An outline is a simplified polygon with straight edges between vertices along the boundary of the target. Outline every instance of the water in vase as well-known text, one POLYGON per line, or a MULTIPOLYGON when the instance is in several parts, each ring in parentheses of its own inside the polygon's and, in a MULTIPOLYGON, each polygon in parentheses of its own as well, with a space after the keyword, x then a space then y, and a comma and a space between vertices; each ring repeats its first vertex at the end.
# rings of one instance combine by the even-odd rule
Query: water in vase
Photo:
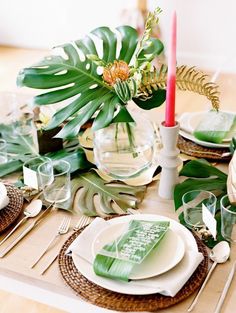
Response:
MULTIPOLYGON (((153 132, 142 124, 142 127, 138 127, 135 124, 135 128, 131 129, 131 137, 129 132, 127 132, 126 125, 115 125, 113 124, 108 127, 100 130, 94 135, 94 155, 97 166, 100 170, 116 179, 125 179, 137 176, 143 171, 151 166, 153 162, 154 152, 154 139, 153 132)), ((118 123, 122 124, 126 123, 118 123)))

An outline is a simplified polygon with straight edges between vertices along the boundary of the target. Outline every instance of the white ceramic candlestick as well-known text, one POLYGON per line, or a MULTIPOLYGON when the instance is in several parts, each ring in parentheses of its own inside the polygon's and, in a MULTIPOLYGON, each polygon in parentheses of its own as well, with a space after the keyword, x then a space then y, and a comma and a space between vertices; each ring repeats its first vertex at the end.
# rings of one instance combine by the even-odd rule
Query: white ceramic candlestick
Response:
POLYGON ((178 168, 182 162, 179 156, 179 149, 177 148, 177 144, 179 129, 179 123, 172 127, 166 127, 163 122, 160 126, 160 133, 162 141, 163 148, 161 150, 158 158, 160 165, 162 168, 159 186, 159 196, 165 199, 173 199, 174 193, 174 188, 178 181, 178 168))

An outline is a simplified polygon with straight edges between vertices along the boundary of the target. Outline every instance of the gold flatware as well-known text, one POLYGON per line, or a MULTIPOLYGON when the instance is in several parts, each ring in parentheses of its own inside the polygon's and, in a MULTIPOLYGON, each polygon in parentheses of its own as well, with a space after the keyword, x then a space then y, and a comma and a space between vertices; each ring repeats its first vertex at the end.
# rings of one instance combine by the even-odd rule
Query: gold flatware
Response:
POLYGON ((41 272, 40 275, 45 275, 43 274, 47 271, 57 258, 58 257, 58 253, 53 257, 52 261, 51 259, 50 261, 46 266, 41 272))
POLYGON ((54 202, 48 206, 34 221, 34 222, 27 227, 14 241, 10 244, 1 252, 0 253, 0 258, 4 257, 8 252, 18 244, 21 240, 22 239, 34 228, 39 224, 41 223, 41 222, 48 214, 54 206, 55 204, 55 202, 54 202))
POLYGON ((211 251, 210 256, 209 254, 211 260, 214 262, 205 279, 201 287, 190 306, 187 311, 190 312, 192 311, 197 303, 199 298, 207 283, 212 273, 217 265, 217 264, 221 263, 225 263, 228 259, 230 255, 230 249, 229 245, 227 241, 222 241, 215 245, 214 247, 211 251))
POLYGON ((62 235, 67 233, 69 229, 70 225, 71 218, 69 217, 64 217, 58 228, 57 232, 50 241, 45 249, 31 266, 31 268, 34 268, 36 265, 47 252, 52 245, 52 244, 56 239, 57 238, 62 235))
MULTIPOLYGON (((56 253, 54 257, 49 262, 46 266, 41 272, 40 275, 45 275, 43 274, 47 271, 57 258, 58 257, 58 253, 56 253)), ((77 223, 76 227, 80 227, 78 226, 82 224, 77 223)), ((83 219, 82 222, 83 223, 86 221, 83 219)), ((81 218, 80 221, 82 218, 81 216, 81 218)), ((74 229, 75 231, 75 226, 74 229)), ((88 216, 87 218, 89 218, 88 216)))
POLYGON ((10 232, 0 241, 0 246, 18 229, 28 218, 32 218, 37 216, 40 212, 42 207, 42 201, 38 199, 34 200, 32 200, 27 206, 24 211, 24 216, 10 232))
POLYGON ((223 290, 221 296, 218 301, 216 309, 215 309, 214 313, 220 313, 222 305, 223 305, 224 300, 226 296, 232 281, 234 277, 236 266, 236 260, 233 264, 233 265, 229 274, 223 290))
POLYGON ((74 226, 73 230, 76 231, 89 224, 93 221, 93 218, 89 216, 82 215, 79 219, 79 220, 75 226, 74 226))

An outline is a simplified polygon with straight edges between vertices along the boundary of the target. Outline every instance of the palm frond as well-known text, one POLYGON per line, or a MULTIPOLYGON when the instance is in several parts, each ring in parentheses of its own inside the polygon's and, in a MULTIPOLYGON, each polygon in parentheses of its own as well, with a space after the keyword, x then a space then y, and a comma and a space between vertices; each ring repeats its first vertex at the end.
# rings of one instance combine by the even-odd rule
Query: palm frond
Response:
MULTIPOLYGON (((208 75, 204 74, 200 71, 199 71, 194 67, 189 67, 182 65, 184 66, 177 67, 176 76, 176 85, 179 90, 185 90, 194 92, 207 97, 211 102, 214 109, 218 110, 220 104, 218 87, 215 83, 211 82, 207 79, 208 75)), ((167 68, 164 64, 159 69, 155 69, 151 72, 145 72, 142 78, 142 83, 140 87, 140 90, 143 95, 143 100, 148 98, 156 91, 160 89, 165 89, 167 84, 167 68)))

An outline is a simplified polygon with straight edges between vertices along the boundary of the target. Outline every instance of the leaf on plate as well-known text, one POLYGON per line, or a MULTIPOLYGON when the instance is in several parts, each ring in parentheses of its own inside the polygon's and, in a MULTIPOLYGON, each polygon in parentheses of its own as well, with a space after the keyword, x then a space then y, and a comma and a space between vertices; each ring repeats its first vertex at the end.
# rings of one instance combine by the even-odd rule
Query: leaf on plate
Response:
POLYGON ((137 205, 141 202, 144 196, 146 190, 146 186, 133 187, 117 182, 108 183, 98 176, 94 171, 90 171, 90 172, 82 174, 72 180, 72 196, 75 195, 73 207, 74 207, 74 210, 80 210, 84 214, 90 216, 105 216, 109 214, 113 214, 118 213, 122 214, 126 213, 127 209, 130 208, 137 209, 137 205))
POLYGON ((194 130, 193 135, 198 139, 204 141, 216 143, 221 144, 223 140, 228 134, 234 123, 235 118, 235 114, 219 111, 210 111, 206 113, 205 113, 203 117, 197 126, 194 130))
POLYGON ((93 265, 94 272, 98 275, 104 277, 126 281, 129 281, 129 277, 134 267, 142 262, 153 250, 157 248, 159 243, 164 237, 171 223, 167 221, 154 221, 132 220, 129 223, 127 231, 113 242, 106 244, 96 256, 93 265))

